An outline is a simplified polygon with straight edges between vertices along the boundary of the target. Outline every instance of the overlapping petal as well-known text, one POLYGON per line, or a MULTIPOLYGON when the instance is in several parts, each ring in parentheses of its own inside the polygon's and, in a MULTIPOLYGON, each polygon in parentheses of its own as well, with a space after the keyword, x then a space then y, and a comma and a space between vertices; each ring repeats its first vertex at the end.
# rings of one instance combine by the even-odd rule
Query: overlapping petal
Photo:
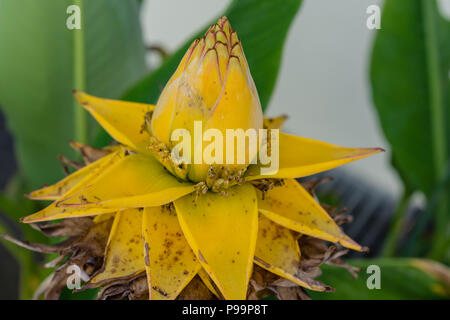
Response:
POLYGON ((318 281, 312 279, 306 276, 300 269, 300 250, 296 236, 290 230, 283 227, 260 215, 258 237, 254 260, 256 264, 269 271, 282 277, 292 281, 297 284, 312 290, 321 291, 327 290, 327 286, 318 281))
POLYGON ((127 156, 120 162, 108 170, 90 185, 74 196, 60 201, 59 204, 62 207, 70 207, 77 206, 85 208, 134 208, 163 205, 194 191, 195 188, 193 184, 186 182, 181 182, 167 172, 153 157, 140 154, 132 154, 127 156))
POLYGON ((142 229, 142 214, 141 210, 135 209, 130 209, 119 212, 115 215, 114 222, 110 234, 105 252, 105 258, 104 263, 100 271, 89 282, 88 286, 95 285, 99 285, 109 281, 138 274, 145 271, 144 257, 143 252, 142 229))
POLYGON ((26 223, 34 223, 54 220, 72 218, 76 218, 90 216, 94 216, 102 214, 111 213, 117 211, 117 209, 111 208, 108 209, 104 208, 84 208, 80 207, 64 208, 57 206, 56 201, 47 207, 35 213, 25 217, 21 219, 21 222, 26 223))
POLYGON ((279 132, 279 165, 276 173, 265 175, 261 173, 261 165, 255 165, 250 167, 247 172, 247 180, 254 180, 266 178, 299 178, 335 168, 344 164, 370 156, 384 150, 377 148, 347 148, 307 138, 292 135, 279 132))
MULTIPOLYGON (((248 78, 242 67, 240 60, 235 57, 231 57, 228 63, 228 67, 227 80, 224 87, 223 96, 212 111, 210 117, 207 121, 204 130, 217 129, 225 136, 226 131, 231 129, 236 130, 241 129, 245 131, 250 128, 257 130, 262 128, 263 124, 263 117, 258 96, 252 92, 252 87, 249 83, 253 83, 252 79, 248 78)), ((206 178, 209 167, 210 166, 206 164, 192 164, 189 173, 189 178, 196 182, 206 178)), ((256 148, 254 154, 250 153, 251 149, 249 148, 245 150, 245 164, 238 165, 237 152, 236 148, 233 161, 234 165, 228 164, 227 167, 237 170, 246 168, 251 160, 256 156, 256 148)), ((224 142, 222 154, 227 156, 227 146, 224 142)))
POLYGON ((146 130, 142 130, 145 120, 145 115, 154 109, 153 105, 122 101, 105 99, 92 96, 80 91, 74 91, 75 98, 83 107, 87 109, 102 127, 117 141, 136 150, 146 153, 146 148, 148 144, 149 136, 146 130))
POLYGON ((121 152, 118 150, 76 171, 55 184, 50 186, 45 187, 41 189, 34 191, 27 195, 28 198, 35 200, 56 200, 74 188, 86 185, 86 182, 93 179, 94 176, 104 170, 113 163, 112 159, 117 158, 117 154, 121 152))
POLYGON ((181 227, 188 242, 202 265, 226 299, 245 299, 249 280, 252 272, 252 267, 257 235, 258 219, 256 195, 253 186, 245 185, 233 187, 228 190, 228 196, 224 196, 214 193, 208 193, 195 199, 195 195, 189 195, 174 201, 181 227))
MULTIPOLYGON (((32 223, 53 220, 67 218, 71 218, 87 216, 116 211, 116 209, 101 211, 95 208, 94 209, 84 208, 62 208, 58 206, 58 202, 56 201, 45 208, 33 214, 21 219, 22 222, 27 223, 32 223)), ((68 191, 63 195, 66 197, 70 197, 77 194, 83 190, 111 167, 118 163, 124 156, 123 150, 118 150, 113 153, 101 167, 86 176, 68 191)))
POLYGON ((333 242, 337 242, 344 246, 361 252, 363 248, 346 235, 342 231, 328 214, 312 196, 294 179, 286 179, 283 186, 276 187, 263 195, 261 191, 257 190, 258 198, 258 208, 260 212, 273 221, 285 227, 306 235, 333 242))
POLYGON ((174 209, 167 206, 153 207, 145 208, 142 229, 142 234, 144 239, 145 263, 148 284, 150 289, 149 296, 151 300, 164 300, 175 299, 184 287, 188 284, 201 268, 200 264, 192 251, 183 234, 181 229, 174 209))
POLYGON ((116 211, 120 209, 135 208, 163 205, 194 191, 195 187, 191 183, 180 182, 166 171, 153 157, 140 154, 132 154, 125 157, 93 179, 83 188, 74 189, 61 200, 34 214, 25 218, 23 222, 33 222, 101 214, 116 211))

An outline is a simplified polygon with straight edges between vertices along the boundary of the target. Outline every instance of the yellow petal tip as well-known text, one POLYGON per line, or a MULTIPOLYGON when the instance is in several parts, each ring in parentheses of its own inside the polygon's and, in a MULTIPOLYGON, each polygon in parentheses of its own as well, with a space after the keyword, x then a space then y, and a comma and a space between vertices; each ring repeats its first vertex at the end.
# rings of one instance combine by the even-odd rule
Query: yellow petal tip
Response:
POLYGON ((370 150, 374 153, 385 152, 386 150, 382 148, 378 147, 374 148, 369 148, 369 150, 370 150))
POLYGON ((363 148, 360 150, 364 151, 366 151, 359 156, 368 156, 376 154, 381 152, 385 152, 386 150, 382 148, 377 147, 375 148, 363 148))
POLYGON ((28 217, 21 217, 19 220, 20 223, 31 223, 35 222, 34 219, 30 219, 30 216, 26 216, 28 217))
POLYGON ((363 148, 355 149, 355 153, 348 156, 348 158, 357 158, 359 159, 371 156, 381 152, 385 152, 386 151, 382 148, 377 147, 375 148, 363 148))

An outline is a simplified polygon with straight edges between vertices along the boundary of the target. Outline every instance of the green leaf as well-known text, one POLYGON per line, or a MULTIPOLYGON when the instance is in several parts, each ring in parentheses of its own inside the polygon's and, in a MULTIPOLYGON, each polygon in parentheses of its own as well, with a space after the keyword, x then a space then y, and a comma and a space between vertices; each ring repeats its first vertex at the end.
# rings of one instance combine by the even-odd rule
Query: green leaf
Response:
POLYGON ((450 23, 439 14, 435 0, 386 0, 382 17, 382 28, 378 31, 373 51, 371 67, 371 78, 373 97, 383 130, 392 147, 392 151, 395 162, 406 184, 430 194, 443 173, 448 157, 447 151, 450 147, 449 130, 448 126, 450 114, 439 114, 450 108, 450 23))
MULTIPOLYGON (((382 29, 378 31, 373 51, 371 70, 373 97, 384 133, 391 145, 394 162, 407 189, 422 190, 429 198, 443 181, 449 157, 450 143, 450 79, 450 22, 440 15, 436 0, 387 0, 382 14, 382 29)), ((440 199, 435 212, 435 227, 430 254, 433 258, 443 260, 444 258, 450 230, 450 222, 448 216, 450 193, 440 199)), ((395 235, 388 237, 394 239, 399 237, 395 235)))
POLYGON ((335 292, 329 293, 324 293, 307 291, 313 299, 325 299, 336 300, 353 299, 376 300, 382 299, 391 300, 418 299, 450 299, 450 269, 443 265, 429 260, 417 259, 393 259, 379 259, 347 260, 346 262, 353 266, 360 267, 361 271, 357 279, 355 279, 344 269, 338 267, 325 265, 321 266, 323 274, 318 279, 335 288, 335 292), (378 266, 380 271, 380 289, 369 289, 366 283, 374 284, 373 279, 376 271, 366 269, 372 265, 378 266))
MULTIPOLYGON (((222 15, 227 16, 232 26, 236 30, 241 41, 249 64, 252 75, 259 93, 263 110, 267 106, 275 85, 280 65, 283 47, 289 28, 301 4, 301 0, 233 0, 229 6, 222 15)), ((195 38, 201 37, 209 25, 214 24, 217 19, 213 19, 211 23, 183 45, 157 69, 141 81, 124 96, 124 100, 129 100, 139 102, 156 103, 162 89, 175 70, 189 46, 195 38)))
MULTIPOLYGON (((67 7, 75 2, 67 0, 22 0, 1 0, 0 5, 0 42, 2 46, 0 53, 0 105, 7 118, 7 125, 14 137, 15 147, 20 169, 30 185, 34 187, 57 180, 63 174, 56 154, 73 155, 68 145, 69 140, 74 139, 74 116, 72 91, 73 87, 74 31, 66 28, 67 7)), ((85 23, 82 25, 85 43, 86 74, 86 89, 89 93, 104 97, 117 98, 121 96, 124 90, 145 74, 145 49, 142 42, 139 21, 138 3, 134 0, 98 0, 84 2, 82 16, 85 23)), ((96 129, 91 121, 91 136, 96 129)))

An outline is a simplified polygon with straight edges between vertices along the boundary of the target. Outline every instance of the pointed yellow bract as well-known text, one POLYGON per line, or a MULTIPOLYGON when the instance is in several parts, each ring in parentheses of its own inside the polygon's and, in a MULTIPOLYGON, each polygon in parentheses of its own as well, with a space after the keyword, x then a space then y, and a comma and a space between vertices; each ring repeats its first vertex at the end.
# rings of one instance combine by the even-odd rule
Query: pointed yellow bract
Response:
POLYGON ((142 228, 142 212, 137 209, 132 209, 123 211, 116 214, 110 234, 105 252, 105 260, 102 268, 89 282, 89 284, 101 284, 116 279, 138 274, 145 271, 144 257, 143 253, 142 228))
POLYGON ((181 291, 192 279, 197 273, 201 267, 185 238, 181 229, 174 209, 162 206, 157 207, 150 207, 145 209, 142 228, 142 232, 144 239, 145 261, 147 275, 147 279, 150 290, 149 298, 152 300, 171 300, 176 298, 181 291))
POLYGON ((88 110, 101 126, 117 141, 134 149, 144 153, 148 152, 146 148, 148 144, 149 136, 146 130, 142 130, 145 120, 145 113, 153 111, 154 107, 153 105, 122 101, 105 99, 92 96, 80 91, 74 91, 74 96, 81 105, 88 110))
MULTIPOLYGON (((255 96, 251 86, 249 86, 248 81, 254 81, 247 78, 238 59, 233 56, 229 61, 227 81, 224 88, 223 97, 215 106, 210 116, 205 125, 205 130, 214 129, 218 129, 226 138, 226 131, 231 129, 236 130, 241 129, 245 131, 250 128, 255 129, 257 133, 263 126, 263 117, 259 103, 259 99, 257 95, 255 96)), ((206 179, 210 165, 206 164, 191 164, 188 177, 194 181, 201 181, 206 179)), ((245 148, 245 164, 238 165, 237 146, 235 148, 233 164, 227 164, 227 168, 233 168, 234 170, 245 169, 253 158, 257 156, 256 151, 252 155, 249 148, 245 148)), ((225 142, 223 148, 224 161, 227 154, 227 147, 225 142)))
POLYGON ((111 159, 118 155, 114 152, 78 170, 66 177, 62 180, 53 185, 31 192, 27 197, 34 200, 57 200, 68 192, 82 183, 92 179, 97 171, 98 175, 101 171, 106 169, 111 163, 111 159), (87 179, 85 178, 90 177, 87 179))
POLYGON ((279 137, 279 168, 277 173, 270 175, 261 175, 261 169, 260 165, 255 165, 250 167, 247 172, 247 180, 254 180, 266 178, 299 178, 335 168, 344 164, 370 156, 383 151, 383 149, 377 148, 347 148, 311 139, 295 136, 280 132, 279 137))
MULTIPOLYGON (((20 220, 25 223, 31 223, 47 221, 66 218, 72 218, 95 215, 117 211, 117 209, 112 208, 108 210, 95 208, 82 208, 78 207, 66 208, 59 206, 57 200, 50 205, 39 211, 20 220)), ((124 154, 122 150, 117 150, 111 154, 101 166, 87 175, 63 195, 66 197, 73 197, 77 195, 95 180, 106 172, 123 158, 124 154)), ((76 175, 76 172, 71 175, 76 175)), ((71 176, 66 177, 70 178, 71 176)))
POLYGON ((301 276, 302 272, 300 269, 300 251, 297 239, 289 229, 284 228, 261 215, 260 214, 258 237, 254 260, 256 264, 269 271, 282 277, 292 281, 300 286, 317 291, 325 291, 327 287, 317 281, 301 276))
POLYGON ((276 269, 276 273, 285 277, 285 274, 291 275, 296 273, 300 259, 300 249, 296 238, 291 231, 276 224, 262 215, 259 215, 259 222, 257 244, 255 254, 255 262, 262 267, 267 269, 272 272, 276 269))
POLYGON ((83 190, 75 195, 59 201, 58 205, 63 208, 70 209, 75 207, 75 210, 94 208, 109 209, 114 208, 118 209, 123 208, 134 208, 163 205, 194 191, 193 184, 185 182, 179 182, 175 177, 171 175, 150 155, 133 154, 126 157, 121 161, 106 171, 102 175, 83 190))
POLYGON ((213 193, 202 195, 195 199, 195 195, 189 195, 174 201, 181 227, 187 240, 203 267, 208 273, 226 299, 246 299, 247 287, 252 271, 252 267, 257 235, 258 219, 256 194, 253 187, 249 185, 243 185, 230 188, 227 196, 213 193))
POLYGON ((80 217, 95 216, 103 214, 110 213, 117 211, 117 209, 113 208, 106 209, 104 208, 88 208, 74 207, 68 208, 58 207, 55 202, 47 207, 35 213, 25 217, 21 219, 21 222, 26 223, 33 223, 49 221, 61 219, 80 218, 80 217))
POLYGON ((118 209, 135 208, 163 205, 194 191, 195 187, 191 183, 180 182, 166 171, 153 157, 140 154, 134 154, 124 157, 106 169, 95 173, 96 177, 83 182, 66 194, 63 199, 55 202, 46 208, 23 219, 23 222, 35 222, 66 218, 70 218, 95 215, 117 211, 118 209))
POLYGON ((262 198, 262 192, 258 190, 258 208, 265 216, 278 224, 303 234, 333 242, 337 242, 344 246, 355 250, 362 251, 362 247, 342 232, 335 222, 313 197, 294 179, 285 179, 285 185, 269 190, 262 198))

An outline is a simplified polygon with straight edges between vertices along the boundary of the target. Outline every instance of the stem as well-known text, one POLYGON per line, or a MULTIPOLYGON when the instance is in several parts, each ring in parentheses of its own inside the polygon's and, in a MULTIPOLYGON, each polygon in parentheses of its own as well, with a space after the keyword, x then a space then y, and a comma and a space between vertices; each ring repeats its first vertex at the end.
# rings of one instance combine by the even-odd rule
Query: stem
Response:
MULTIPOLYGON (((446 142, 445 112, 440 71, 440 61, 438 41, 438 32, 436 24, 439 19, 436 13, 436 1, 422 0, 422 7, 425 32, 425 45, 430 93, 430 107, 431 119, 432 141, 435 171, 435 178, 436 184, 440 183, 445 174, 447 157, 446 142)), ((442 248, 445 248, 447 227, 447 219, 448 197, 441 197, 436 209, 435 226, 430 257, 435 259, 439 259, 442 253, 442 248)))
MULTIPOLYGON (((85 63, 85 51, 84 28, 83 18, 84 14, 83 9, 83 0, 75 0, 75 4, 80 7, 80 20, 81 18, 80 29, 74 30, 74 75, 74 89, 84 91, 86 86, 85 63)), ((87 115, 85 110, 79 106, 76 100, 74 104, 75 138, 76 142, 87 143, 88 135, 88 130, 87 115)))
POLYGON ((410 198, 410 192, 405 192, 402 197, 397 207, 389 230, 386 238, 382 254, 383 257, 391 257, 395 255, 397 243, 401 232, 402 227, 404 223, 404 217, 409 198, 410 198))

